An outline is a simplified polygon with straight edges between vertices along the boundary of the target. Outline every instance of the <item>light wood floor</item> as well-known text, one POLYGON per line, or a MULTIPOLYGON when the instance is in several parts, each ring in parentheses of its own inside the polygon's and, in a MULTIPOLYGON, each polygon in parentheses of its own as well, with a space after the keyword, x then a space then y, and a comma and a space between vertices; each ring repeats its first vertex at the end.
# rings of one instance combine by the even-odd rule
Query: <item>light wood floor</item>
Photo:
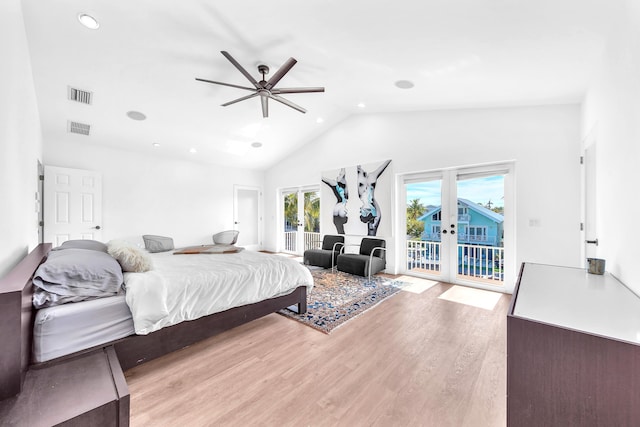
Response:
POLYGON ((285 425, 307 426, 397 426, 504 426, 506 422, 506 314, 510 296, 504 294, 492 311, 438 299, 451 285, 440 283, 421 294, 400 292, 327 335, 277 314, 270 315, 126 372, 131 398, 131 426, 285 425))

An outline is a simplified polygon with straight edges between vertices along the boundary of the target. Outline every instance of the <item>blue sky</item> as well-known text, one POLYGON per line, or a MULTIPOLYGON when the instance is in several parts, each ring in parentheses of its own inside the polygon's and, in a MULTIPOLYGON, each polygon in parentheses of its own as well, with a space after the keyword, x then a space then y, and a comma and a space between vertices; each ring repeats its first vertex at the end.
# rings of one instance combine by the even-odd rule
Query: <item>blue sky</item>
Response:
MULTIPOLYGON (((457 182, 457 189, 458 197, 467 199, 485 205, 490 199, 493 206, 504 206, 504 176, 499 175, 480 178, 476 178, 457 182)), ((408 184, 406 185, 407 197, 407 203, 414 199, 419 199, 423 205, 434 205, 439 206, 441 203, 441 180, 408 184)))

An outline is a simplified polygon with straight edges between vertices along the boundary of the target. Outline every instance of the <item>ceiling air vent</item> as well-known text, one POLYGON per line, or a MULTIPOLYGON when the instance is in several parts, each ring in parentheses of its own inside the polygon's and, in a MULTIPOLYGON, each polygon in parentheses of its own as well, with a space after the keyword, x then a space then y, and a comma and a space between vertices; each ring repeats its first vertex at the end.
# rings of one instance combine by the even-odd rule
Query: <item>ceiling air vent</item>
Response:
POLYGON ((69 121, 68 122, 68 127, 67 129, 69 133, 72 133, 84 135, 89 135, 90 133, 90 125, 77 122, 69 121))
POLYGON ((92 92, 86 91, 81 89, 75 88, 68 86, 68 98, 69 100, 89 105, 93 104, 92 103, 92 96, 93 96, 92 92))

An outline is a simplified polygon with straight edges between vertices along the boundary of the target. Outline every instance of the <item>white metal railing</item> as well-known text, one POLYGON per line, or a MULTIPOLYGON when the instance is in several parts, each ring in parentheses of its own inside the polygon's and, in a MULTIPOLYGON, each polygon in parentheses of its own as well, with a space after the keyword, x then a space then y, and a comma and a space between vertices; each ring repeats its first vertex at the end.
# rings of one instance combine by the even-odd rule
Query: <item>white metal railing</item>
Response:
POLYGON ((407 240, 407 269, 410 270, 418 269, 422 270, 426 270, 430 272, 436 272, 440 271, 440 242, 416 240, 407 240))
MULTIPOLYGON (((458 275, 473 280, 488 280, 502 283, 504 279, 504 248, 492 246, 457 244, 457 271, 458 275)), ((407 270, 422 270, 427 273, 436 273, 441 271, 440 257, 441 243, 436 241, 407 240, 407 270)))
POLYGON ((477 278, 500 282, 504 282, 504 248, 494 246, 472 245, 458 244, 458 274, 472 278, 477 278))
POLYGON ((320 233, 312 232, 304 232, 304 250, 311 249, 320 249, 322 246, 322 241, 320 233))
POLYGON ((495 246, 497 240, 495 236, 480 235, 472 235, 462 233, 458 235, 458 243, 481 243, 485 245, 491 246, 495 246))
POLYGON ((295 254, 297 247, 297 231, 285 231, 284 234, 284 251, 289 252, 294 252, 295 254))
MULTIPOLYGON (((493 236, 490 237, 486 235, 474 235, 459 233, 457 239, 458 243, 481 243, 487 245, 495 245, 497 239, 493 236)), ((441 241, 441 233, 423 233, 423 238, 428 241, 441 241)))
MULTIPOLYGON (((303 237, 304 235, 303 251, 309 249, 317 249, 321 248, 322 241, 320 233, 312 232, 304 232, 303 237)), ((284 251, 294 253, 298 253, 297 247, 298 231, 284 231, 284 251)))

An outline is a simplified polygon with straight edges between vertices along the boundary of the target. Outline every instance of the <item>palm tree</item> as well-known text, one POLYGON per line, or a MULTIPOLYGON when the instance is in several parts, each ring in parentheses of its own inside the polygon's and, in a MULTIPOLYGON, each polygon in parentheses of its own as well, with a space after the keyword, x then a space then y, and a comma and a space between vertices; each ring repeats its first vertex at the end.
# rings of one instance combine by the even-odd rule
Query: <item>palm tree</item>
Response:
POLYGON ((285 227, 285 231, 289 231, 297 225, 298 221, 297 217, 298 213, 297 193, 291 193, 284 196, 284 211, 285 227))
POLYGON ((421 203, 419 199, 413 199, 410 203, 406 210, 407 220, 407 236, 412 238, 419 239, 424 231, 424 222, 418 220, 419 217, 423 215, 427 208, 421 203))
POLYGON ((420 201, 419 199, 413 199, 410 204, 407 208, 407 218, 413 219, 417 219, 419 217, 425 212, 426 208, 420 201))
POLYGON ((318 233, 320 226, 320 198, 318 192, 306 192, 304 195, 304 203, 305 225, 305 232, 314 232, 318 233))

